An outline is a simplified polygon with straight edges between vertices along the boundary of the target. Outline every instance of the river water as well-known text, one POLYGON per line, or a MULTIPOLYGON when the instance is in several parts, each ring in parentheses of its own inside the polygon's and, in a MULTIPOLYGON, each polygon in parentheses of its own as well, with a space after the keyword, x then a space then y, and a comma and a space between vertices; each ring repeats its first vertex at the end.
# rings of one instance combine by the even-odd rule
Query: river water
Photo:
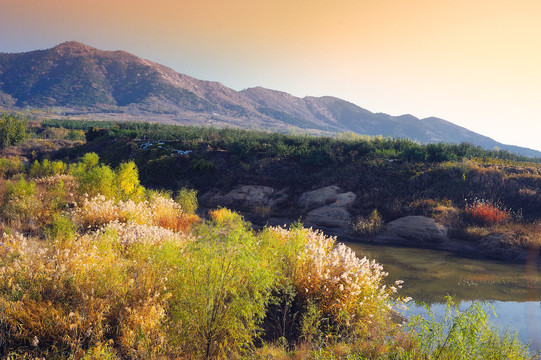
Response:
POLYGON ((445 296, 451 295, 458 304, 460 309, 465 309, 475 300, 484 301, 492 322, 503 331, 507 329, 517 332, 518 338, 524 342, 529 343, 532 350, 541 350, 541 267, 535 265, 529 266, 522 264, 507 264, 502 262, 460 257, 447 252, 403 247, 373 245, 347 242, 360 258, 364 256, 380 263, 389 274, 387 278, 389 284, 399 279, 405 281, 400 293, 413 298, 415 302, 403 313, 406 315, 425 314, 427 309, 417 304, 423 303, 429 306, 436 315, 441 316, 445 311, 445 296), (489 305, 494 307, 495 317, 489 305))

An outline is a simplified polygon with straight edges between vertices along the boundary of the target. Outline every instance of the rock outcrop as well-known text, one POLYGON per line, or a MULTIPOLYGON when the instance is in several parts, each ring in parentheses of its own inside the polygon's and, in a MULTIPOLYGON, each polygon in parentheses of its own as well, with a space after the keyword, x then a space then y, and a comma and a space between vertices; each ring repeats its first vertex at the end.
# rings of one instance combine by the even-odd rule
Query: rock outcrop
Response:
POLYGON ((349 229, 352 219, 351 215, 348 210, 343 207, 334 205, 329 205, 314 209, 307 214, 304 220, 305 226, 322 227, 330 228, 349 229))
POLYGON ((429 242, 430 243, 441 243, 448 240, 448 231, 446 227, 437 223, 434 219, 422 216, 406 216, 393 221, 387 224, 387 231, 392 234, 400 238, 419 243, 429 242))
POLYGON ((306 214, 304 221, 306 226, 320 227, 344 230, 350 229, 352 217, 347 207, 352 205, 356 198, 355 194, 351 192, 342 193, 338 186, 333 185, 303 193, 298 201, 298 205, 306 214))
MULTIPOLYGON (((508 260, 523 261, 527 259, 529 254, 527 248, 516 246, 516 240, 511 237, 513 235, 497 233, 486 236, 478 241, 476 245, 486 256, 502 260, 508 260)), ((534 258, 539 256, 536 251, 532 249, 534 258)))
POLYGON ((240 185, 225 194, 216 189, 211 190, 201 196, 199 200, 202 205, 211 208, 219 206, 229 207, 235 209, 247 211, 252 211, 259 207, 267 207, 271 210, 274 210, 286 201, 288 197, 285 191, 280 191, 270 187, 253 185, 240 185))

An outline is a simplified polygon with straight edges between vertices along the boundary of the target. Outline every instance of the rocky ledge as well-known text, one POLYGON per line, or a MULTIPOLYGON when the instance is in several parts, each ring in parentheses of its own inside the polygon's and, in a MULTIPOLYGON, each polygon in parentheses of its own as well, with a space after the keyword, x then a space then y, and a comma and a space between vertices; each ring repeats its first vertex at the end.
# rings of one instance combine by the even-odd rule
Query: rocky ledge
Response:
POLYGON ((267 186, 251 185, 240 185, 226 192, 214 189, 203 194, 199 199, 202 206, 208 208, 223 206, 239 211, 249 220, 257 226, 270 225, 288 225, 300 219, 305 226, 319 229, 330 235, 338 236, 341 240, 424 248, 442 250, 469 257, 498 259, 508 262, 524 262, 533 257, 539 261, 538 251, 518 246, 504 234, 493 234, 476 241, 467 241, 450 237, 448 229, 431 218, 422 216, 408 216, 397 219, 386 224, 383 231, 371 237, 362 237, 353 233, 351 229, 353 218, 351 209, 357 197, 353 192, 344 192, 340 187, 333 185, 297 194, 292 193, 286 189, 275 189, 267 186), (278 218, 275 214, 282 214, 278 218))

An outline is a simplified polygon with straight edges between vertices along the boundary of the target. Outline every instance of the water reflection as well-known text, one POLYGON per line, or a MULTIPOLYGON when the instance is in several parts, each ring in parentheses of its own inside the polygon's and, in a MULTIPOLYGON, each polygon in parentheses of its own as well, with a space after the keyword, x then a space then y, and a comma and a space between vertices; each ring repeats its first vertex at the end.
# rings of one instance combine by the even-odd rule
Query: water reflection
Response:
POLYGON ((389 272, 388 281, 404 280, 402 293, 424 303, 442 303, 446 295, 451 295, 457 302, 470 300, 501 301, 541 301, 541 266, 535 271, 527 271, 526 266, 521 264, 507 264, 496 261, 481 260, 459 257, 450 253, 423 249, 389 246, 382 246, 354 243, 345 243, 355 250, 358 256, 365 256, 384 265, 385 270, 389 272))
MULTIPOLYGON (((504 332, 508 327, 511 331, 518 331, 518 339, 531 345, 531 350, 541 351, 541 266, 528 267, 520 264, 507 264, 500 262, 459 257, 447 252, 391 246, 382 246, 354 243, 347 243, 360 257, 365 256, 380 263, 389 274, 388 279, 389 284, 399 279, 404 281, 401 295, 410 296, 417 302, 427 303, 437 316, 442 316, 445 312, 445 296, 450 295, 463 311, 476 299, 487 303, 486 310, 493 322, 504 332), (494 316, 488 304, 492 306, 497 316, 494 316)), ((426 309, 413 303, 404 315, 426 314, 426 309)))
MULTIPOLYGON (((497 326, 501 332, 510 331, 512 335, 516 331, 518 339, 524 343, 529 345, 531 351, 541 351, 541 308, 539 302, 529 301, 524 302, 508 301, 486 301, 483 307, 491 322, 497 326)), ((408 317, 414 315, 421 315, 427 318, 427 309, 422 305, 413 303, 402 313, 408 317)), ((438 319, 442 319, 445 316, 446 304, 442 303, 433 303, 429 307, 438 319)), ((472 301, 463 301, 458 304, 459 311, 465 311, 472 303, 472 301)))

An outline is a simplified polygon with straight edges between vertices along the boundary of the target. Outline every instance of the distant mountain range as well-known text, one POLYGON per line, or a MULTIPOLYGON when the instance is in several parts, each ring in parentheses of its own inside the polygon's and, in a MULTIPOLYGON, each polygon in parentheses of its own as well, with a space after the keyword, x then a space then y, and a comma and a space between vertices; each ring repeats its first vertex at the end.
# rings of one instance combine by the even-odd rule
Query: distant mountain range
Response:
POLYGON ((126 120, 144 119, 166 123, 228 126, 284 132, 307 132, 315 134, 329 134, 347 131, 365 135, 407 138, 423 143, 443 142, 452 143, 469 142, 490 150, 496 148, 534 157, 541 157, 541 152, 521 147, 502 144, 492 139, 438 118, 419 119, 411 115, 393 116, 382 113, 373 113, 349 102, 331 96, 298 98, 287 93, 259 87, 236 91, 217 82, 203 81, 176 72, 170 68, 138 57, 123 51, 103 51, 78 42, 70 41, 49 49, 14 54, 0 53, 0 108, 14 110, 27 108, 40 109, 55 117, 91 117, 99 119, 126 120))

